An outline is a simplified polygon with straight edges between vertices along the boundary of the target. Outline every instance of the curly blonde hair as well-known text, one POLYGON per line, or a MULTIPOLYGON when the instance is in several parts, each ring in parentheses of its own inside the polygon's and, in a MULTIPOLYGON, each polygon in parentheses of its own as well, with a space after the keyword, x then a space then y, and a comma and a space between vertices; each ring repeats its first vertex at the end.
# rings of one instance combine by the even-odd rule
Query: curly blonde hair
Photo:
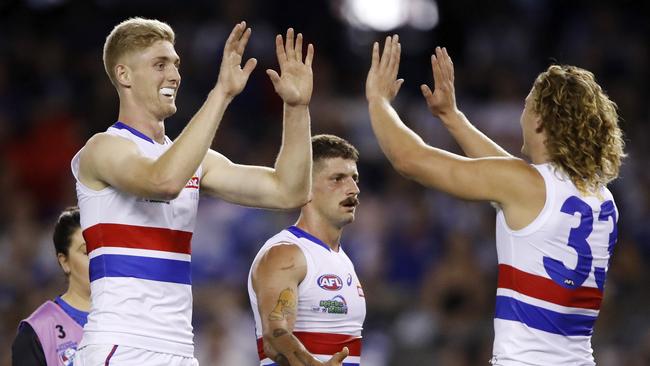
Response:
POLYGON ((546 133, 545 145, 547 149, 552 163, 566 173, 578 189, 583 193, 594 192, 618 176, 622 158, 625 158, 623 137, 618 122, 617 106, 605 93, 597 83, 592 73, 579 67, 562 65, 552 65, 535 80, 532 91, 533 107, 541 118, 541 127, 546 133))
POLYGON ((106 38, 103 51, 103 59, 105 70, 114 86, 118 86, 115 73, 115 67, 121 57, 134 51, 144 50, 156 42, 162 40, 168 41, 173 44, 175 43, 175 34, 171 27, 167 24, 157 20, 134 17, 126 20, 117 25, 106 38))

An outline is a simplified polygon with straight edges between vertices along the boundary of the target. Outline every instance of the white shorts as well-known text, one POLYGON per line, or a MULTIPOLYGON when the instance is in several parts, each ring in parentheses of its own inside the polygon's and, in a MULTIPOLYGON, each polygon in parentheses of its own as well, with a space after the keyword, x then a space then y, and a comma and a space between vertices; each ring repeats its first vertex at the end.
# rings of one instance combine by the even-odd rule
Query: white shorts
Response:
POLYGON ((198 366, 199 364, 197 359, 193 357, 187 357, 166 353, 162 353, 138 348, 134 348, 121 345, 88 345, 78 349, 74 357, 73 366, 198 366))

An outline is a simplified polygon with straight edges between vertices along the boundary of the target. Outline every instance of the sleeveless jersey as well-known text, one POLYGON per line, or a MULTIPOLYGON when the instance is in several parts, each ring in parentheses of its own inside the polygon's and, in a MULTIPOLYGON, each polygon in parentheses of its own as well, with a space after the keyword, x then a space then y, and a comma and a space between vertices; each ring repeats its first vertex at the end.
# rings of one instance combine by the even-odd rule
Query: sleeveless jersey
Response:
MULTIPOLYGON (((82 230, 87 245, 90 261, 89 268, 92 304, 81 345, 100 344, 120 345, 193 358, 192 300, 190 267, 191 251, 190 243, 195 222, 199 197, 200 167, 176 199, 167 201, 135 196, 109 186, 99 191, 92 190, 78 180, 79 153, 72 159, 72 170, 75 177, 82 230)), ((157 160, 173 143, 165 136, 165 144, 159 144, 140 132, 125 124, 118 122, 107 130, 108 134, 115 135, 133 142, 144 156, 157 160)))
POLYGON ((48 301, 43 304, 28 317, 23 322, 27 323, 31 326, 38 338, 42 348, 46 360, 47 366, 71 366, 72 360, 82 336, 83 328, 58 305, 51 301, 48 301))
POLYGON ((601 304, 608 265, 617 237, 617 210, 611 192, 604 186, 597 196, 583 196, 566 175, 549 164, 533 165, 543 177, 546 189, 545 205, 533 222, 521 230, 511 230, 507 225, 502 210, 497 211, 496 238, 499 268, 494 325, 495 335, 492 365, 595 365, 591 345, 591 335, 601 304))
POLYGON ((350 354, 344 361, 344 365, 349 366, 360 365, 361 349, 361 334, 366 312, 366 306, 363 291, 354 269, 354 266, 341 247, 338 253, 331 250, 327 244, 295 226, 292 226, 269 239, 260 250, 254 260, 248 279, 248 292, 254 315, 260 365, 277 365, 266 356, 263 351, 262 334, 262 325, 256 295, 253 289, 251 276, 254 265, 268 249, 281 243, 291 243, 299 247, 304 255, 307 263, 307 274, 298 287, 298 298, 296 320, 293 333, 316 358, 323 361, 329 360, 333 354, 340 351, 345 346, 349 347, 350 354))

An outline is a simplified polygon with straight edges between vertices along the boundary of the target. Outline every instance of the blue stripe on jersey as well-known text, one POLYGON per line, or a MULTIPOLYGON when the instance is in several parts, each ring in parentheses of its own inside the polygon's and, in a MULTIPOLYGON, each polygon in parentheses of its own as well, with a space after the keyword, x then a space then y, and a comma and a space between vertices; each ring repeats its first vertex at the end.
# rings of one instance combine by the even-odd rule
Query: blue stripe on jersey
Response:
POLYGON ((124 122, 117 121, 112 127, 116 128, 117 129, 125 129, 132 133, 132 134, 145 140, 153 144, 154 142, 152 139, 143 133, 132 127, 123 123, 124 122))
POLYGON ((130 277, 157 281, 184 284, 191 284, 191 277, 190 262, 186 261, 136 256, 108 254, 104 254, 90 259, 89 269, 91 282, 106 277, 130 277))
POLYGON ((577 314, 565 314, 546 309, 519 301, 513 298, 504 296, 496 296, 496 311, 495 318, 516 321, 523 323, 532 328, 555 334, 566 336, 588 336, 592 335, 596 317, 577 314))
POLYGON ((290 226, 287 230, 297 237, 300 238, 305 238, 313 242, 314 243, 323 247, 329 251, 331 251, 330 247, 319 239, 312 235, 295 226, 290 226))

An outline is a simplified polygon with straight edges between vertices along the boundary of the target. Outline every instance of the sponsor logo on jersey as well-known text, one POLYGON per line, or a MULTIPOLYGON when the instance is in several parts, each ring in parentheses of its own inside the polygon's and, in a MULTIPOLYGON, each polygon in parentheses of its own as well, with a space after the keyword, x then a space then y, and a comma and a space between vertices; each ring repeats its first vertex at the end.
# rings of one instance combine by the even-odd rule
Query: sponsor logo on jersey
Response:
POLYGON ((347 280, 346 281, 348 286, 351 286, 352 282, 352 276, 349 272, 347 278, 347 280))
POLYGON ((320 276, 317 280, 318 286, 325 290, 332 291, 336 291, 342 289, 343 286, 343 282, 339 276, 332 274, 326 274, 320 276))
POLYGON ((188 182, 185 188, 198 189, 199 189, 199 179, 197 176, 193 176, 188 182))
POLYGON ((323 313, 334 314, 347 314, 348 310, 347 303, 343 296, 338 295, 331 299, 323 300, 319 301, 319 306, 312 308, 312 311, 323 313))
POLYGON ((67 342, 62 344, 57 347, 57 352, 60 361, 62 365, 67 366, 73 366, 73 358, 76 352, 77 343, 73 342, 67 342))

